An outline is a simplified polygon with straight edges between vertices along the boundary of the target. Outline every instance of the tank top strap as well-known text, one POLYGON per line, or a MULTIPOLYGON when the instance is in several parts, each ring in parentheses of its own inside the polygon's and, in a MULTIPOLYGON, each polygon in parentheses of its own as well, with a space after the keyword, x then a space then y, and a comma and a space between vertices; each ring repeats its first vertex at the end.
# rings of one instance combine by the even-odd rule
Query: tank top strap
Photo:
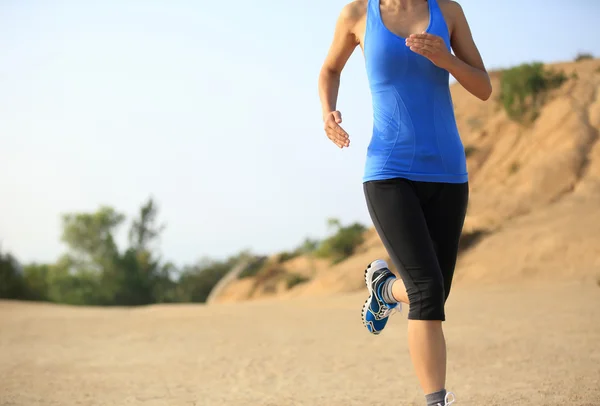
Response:
POLYGON ((427 0, 429 5, 429 9, 433 17, 433 13, 437 14, 441 12, 437 0, 427 0))
POLYGON ((448 46, 450 46, 449 31, 442 12, 437 0, 428 0, 429 6, 431 25, 430 23, 429 31, 434 34, 441 36, 444 40, 448 46))
POLYGON ((377 28, 381 25, 380 6, 380 0, 368 0, 367 9, 367 31, 377 28))

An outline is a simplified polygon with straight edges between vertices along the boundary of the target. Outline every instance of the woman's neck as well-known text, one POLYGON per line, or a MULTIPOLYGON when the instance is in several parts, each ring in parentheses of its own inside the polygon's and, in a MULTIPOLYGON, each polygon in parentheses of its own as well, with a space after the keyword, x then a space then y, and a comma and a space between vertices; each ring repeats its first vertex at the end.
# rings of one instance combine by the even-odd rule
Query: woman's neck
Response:
POLYGON ((388 5, 395 9, 410 10, 421 5, 427 1, 428 0, 385 0, 386 5, 388 5))

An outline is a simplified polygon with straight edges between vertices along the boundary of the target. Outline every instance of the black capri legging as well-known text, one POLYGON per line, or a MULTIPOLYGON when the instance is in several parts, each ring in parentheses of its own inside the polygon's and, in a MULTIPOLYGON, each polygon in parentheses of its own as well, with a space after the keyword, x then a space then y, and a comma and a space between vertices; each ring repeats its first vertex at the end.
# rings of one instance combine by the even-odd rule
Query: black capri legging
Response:
POLYGON ((408 318, 416 320, 445 320, 444 306, 449 294, 457 258, 459 240, 464 223, 469 197, 469 182, 459 184, 411 181, 403 178, 391 179, 365 182, 363 186, 370 215, 379 235, 406 287, 410 305, 408 318))

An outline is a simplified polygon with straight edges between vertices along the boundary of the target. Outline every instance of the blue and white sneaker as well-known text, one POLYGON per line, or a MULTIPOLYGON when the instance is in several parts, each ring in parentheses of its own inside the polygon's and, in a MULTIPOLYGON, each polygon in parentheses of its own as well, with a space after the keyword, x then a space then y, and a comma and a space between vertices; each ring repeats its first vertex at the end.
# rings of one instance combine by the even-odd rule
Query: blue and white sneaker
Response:
POLYGON ((449 406, 454 403, 456 399, 454 393, 450 392, 448 392, 445 397, 444 404, 438 403, 438 406, 449 406))
POLYGON ((363 306, 361 315, 363 323, 369 332, 376 335, 380 334, 386 325, 390 315, 397 311, 401 311, 401 303, 389 304, 384 301, 382 297, 381 290, 386 280, 391 277, 396 277, 388 268, 387 263, 383 260, 375 260, 367 268, 365 272, 365 281, 369 292, 369 296, 363 306))

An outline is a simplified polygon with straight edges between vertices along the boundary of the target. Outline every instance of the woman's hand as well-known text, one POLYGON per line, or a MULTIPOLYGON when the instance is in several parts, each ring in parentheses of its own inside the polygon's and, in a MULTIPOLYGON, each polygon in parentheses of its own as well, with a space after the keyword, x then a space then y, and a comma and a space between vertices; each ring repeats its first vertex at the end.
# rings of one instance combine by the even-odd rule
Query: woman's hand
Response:
POLYGON ((349 147, 349 137, 346 131, 342 129, 339 125, 342 121, 341 114, 339 111, 334 111, 325 115, 324 120, 324 129, 328 138, 337 145, 340 149, 344 147, 349 147))
POLYGON ((436 35, 425 33, 420 34, 412 34, 406 39, 405 43, 410 49, 410 50, 427 58, 437 66, 444 69, 450 62, 452 56, 442 38, 436 35))
POLYGON ((488 100, 492 92, 491 82, 481 56, 473 39, 469 25, 461 6, 456 1, 449 1, 444 6, 444 13, 447 17, 451 27, 450 42, 454 54, 450 53, 441 37, 426 33, 409 35, 405 43, 413 51, 427 58, 437 66, 447 71, 469 92, 482 100, 488 100))

